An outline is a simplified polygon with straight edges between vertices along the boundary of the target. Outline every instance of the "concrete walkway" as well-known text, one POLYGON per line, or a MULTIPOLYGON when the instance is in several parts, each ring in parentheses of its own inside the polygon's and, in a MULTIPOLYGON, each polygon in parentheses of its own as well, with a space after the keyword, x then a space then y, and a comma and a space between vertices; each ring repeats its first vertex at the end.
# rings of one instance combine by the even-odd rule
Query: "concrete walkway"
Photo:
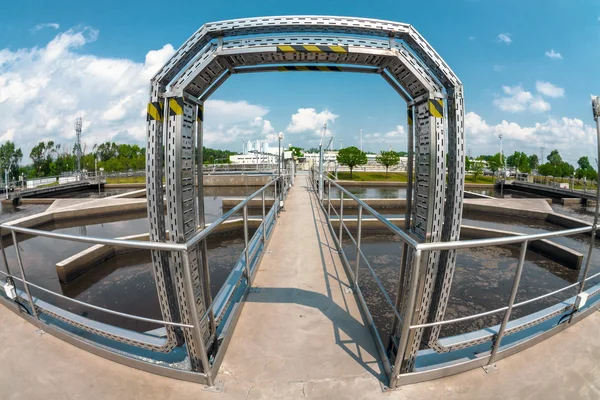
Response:
POLYGON ((362 322, 353 295, 346 293, 347 280, 323 218, 303 180, 300 176, 288 199, 255 280, 256 293, 251 293, 243 310, 218 377, 224 384, 224 393, 205 392, 201 385, 161 377, 123 366, 85 352, 47 334, 37 335, 35 327, 0 305, 0 399, 159 399, 164 400, 211 399, 413 399, 418 400, 457 399, 599 399, 600 392, 600 313, 595 313, 576 325, 529 349, 499 362, 497 372, 487 375, 480 369, 438 380, 403 387, 383 394, 380 384, 380 370, 370 334, 362 322))

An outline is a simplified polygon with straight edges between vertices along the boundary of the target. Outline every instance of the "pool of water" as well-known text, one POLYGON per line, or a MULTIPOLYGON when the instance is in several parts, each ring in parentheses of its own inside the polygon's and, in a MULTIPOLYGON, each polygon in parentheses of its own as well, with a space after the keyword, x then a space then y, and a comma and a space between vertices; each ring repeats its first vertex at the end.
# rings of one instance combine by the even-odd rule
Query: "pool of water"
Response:
MULTIPOLYGON (((89 247, 89 245, 39 237, 19 236, 19 245, 28 280, 58 293, 103 307, 151 318, 161 319, 149 251, 136 251, 117 255, 67 284, 59 282, 54 264, 89 247)), ((445 319, 455 318, 504 306, 510 292, 518 259, 518 247, 489 247, 458 251, 457 265, 445 319)), ((528 251, 517 301, 528 299, 560 288, 577 281, 582 271, 573 271, 532 251, 528 251)), ((370 234, 362 236, 362 248, 370 263, 391 298, 395 300, 402 248, 398 238, 385 234, 370 234)), ((42 228, 62 233, 112 238, 148 232, 148 222, 146 212, 129 215, 48 225, 42 228)), ((211 276, 211 292, 215 296, 243 250, 243 238, 239 232, 209 241, 209 261, 211 276)), ((525 233, 547 232, 563 229, 544 222, 526 218, 512 219, 481 213, 465 213, 462 224, 525 233)), ((381 294, 368 268, 362 262, 359 274, 359 280, 370 310, 385 342, 390 333, 393 313, 381 294)), ((206 187, 204 195, 206 222, 213 222, 223 214, 222 200, 226 197, 244 198, 260 187, 206 187)), ((91 310, 87 310, 50 297, 34 289, 34 294, 51 302, 97 320, 137 330, 151 329, 155 326, 135 321, 126 320, 91 310)), ((374 187, 350 187, 349 190, 360 198, 403 198, 406 194, 406 188, 374 187)), ((479 329, 499 322, 502 314, 444 327, 442 337, 479 329)), ((515 310, 513 319, 541 309, 574 295, 574 289, 515 310)), ((34 206, 6 207, 0 211, 0 220, 4 221, 44 211, 47 205, 34 206)), ((550 239, 582 253, 586 262, 589 237, 578 235, 570 237, 550 239)), ((554 211, 589 221, 593 218, 593 209, 552 204, 554 211)), ((15 275, 17 265, 14 247, 5 240, 7 257, 15 275)), ((596 245, 592 254, 592 274, 600 270, 600 246, 596 245)), ((349 260, 353 263, 355 253, 350 242, 346 239, 343 245, 349 260)), ((339 198, 339 191, 332 187, 332 197, 339 198)), ((259 214, 260 210, 250 208, 250 214, 259 214)), ((388 216, 399 216, 393 212, 383 212, 388 216)))
MULTIPOLYGON (((461 317, 498 308, 506 305, 512 286, 518 260, 519 250, 518 246, 492 247, 465 249, 457 251, 456 267, 445 319, 449 319, 461 317)), ((542 295, 569 285, 582 278, 583 270, 577 271, 568 268, 533 251, 528 250, 516 301, 518 302, 542 295)), ((395 301, 402 251, 402 244, 396 236, 384 234, 370 234, 362 237, 361 247, 374 271, 391 298, 395 301)), ((369 269, 363 261, 358 275, 361 289, 371 313, 384 341, 388 340, 390 334, 393 312, 380 291, 369 269)), ((509 224, 484 214, 470 213, 463 220, 464 225, 491 228, 523 233, 534 233, 554 231, 562 228, 543 222, 526 218, 513 221, 509 224)), ((499 314, 445 326, 441 332, 441 337, 477 330, 500 322, 503 314, 499 314)), ((524 306, 514 310, 511 320, 540 310, 555 304, 576 294, 576 287, 558 294, 524 306)), ((584 235, 550 239, 584 254, 583 265, 587 262, 587 250, 591 238, 584 235)), ((600 272, 600 245, 596 244, 592 254, 590 275, 600 272)), ((345 239, 343 247, 352 266, 355 262, 355 251, 354 246, 349 239, 345 239)), ((600 283, 600 278, 596 278, 586 285, 587 288, 600 283)))
MULTIPOLYGON (((23 235, 18 235, 19 247, 27 279, 49 290, 96 305, 127 313, 161 319, 149 251, 135 251, 117 255, 66 284, 59 281, 55 264, 89 247, 89 244, 23 235)), ((148 232, 149 228, 147 214, 144 212, 47 224, 37 228, 66 234, 112 238, 148 232)), ((220 288, 243 250, 243 237, 241 230, 224 236, 219 236, 209 241, 209 262, 211 273, 211 288, 214 296, 220 288)), ((217 187, 205 188, 205 215, 208 224, 223 215, 222 199, 226 197, 244 198, 261 188, 250 186, 237 187, 217 187)), ((144 330, 154 328, 148 324, 122 319, 96 311, 82 308, 53 297, 39 290, 31 289, 34 295, 52 303, 98 320, 133 329, 144 330)), ((25 205, 17 208, 3 207, 0 217, 5 221, 45 211, 49 205, 25 205)), ((9 237, 4 242, 8 263, 12 273, 19 276, 15 250, 9 237)), ((250 209, 250 215, 259 214, 260 210, 250 209)), ((266 195, 273 197, 273 190, 266 195)))

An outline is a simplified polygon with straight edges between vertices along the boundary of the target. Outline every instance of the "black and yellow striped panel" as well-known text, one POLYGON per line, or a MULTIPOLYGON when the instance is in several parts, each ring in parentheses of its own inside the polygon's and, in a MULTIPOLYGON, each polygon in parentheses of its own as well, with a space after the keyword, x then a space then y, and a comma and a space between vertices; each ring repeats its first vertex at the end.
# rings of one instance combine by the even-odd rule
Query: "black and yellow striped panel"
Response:
POLYGON ((183 114, 184 106, 184 101, 183 97, 174 97, 169 99, 169 104, 170 114, 173 115, 181 115, 183 114))
POLYGON ((317 45, 283 45, 281 46, 277 46, 277 52, 283 53, 296 52, 303 52, 326 53, 348 53, 348 46, 339 46, 317 45))
POLYGON ((203 122, 203 116, 204 108, 201 104, 199 107, 198 105, 198 110, 197 119, 199 122, 203 122))
POLYGON ((163 107, 161 102, 151 102, 153 103, 148 103, 147 112, 147 121, 155 120, 160 121, 162 121, 163 117, 163 107))
POLYGON ((444 106, 443 105, 443 99, 430 99, 429 102, 429 107, 430 115, 436 118, 443 118, 444 111, 443 110, 444 106))
POLYGON ((408 109, 407 112, 407 117, 408 125, 413 125, 413 113, 412 109, 408 109))
POLYGON ((280 71, 313 71, 334 72, 341 72, 342 68, 341 67, 331 66, 282 66, 278 67, 279 72, 280 71))

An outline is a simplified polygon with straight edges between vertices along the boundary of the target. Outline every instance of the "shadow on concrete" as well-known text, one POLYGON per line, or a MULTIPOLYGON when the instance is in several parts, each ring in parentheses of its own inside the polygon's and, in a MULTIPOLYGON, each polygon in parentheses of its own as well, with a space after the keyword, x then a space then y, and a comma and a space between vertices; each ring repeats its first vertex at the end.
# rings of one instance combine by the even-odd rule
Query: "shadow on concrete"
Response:
POLYGON ((318 205, 313 200, 314 191, 310 185, 308 176, 304 187, 310 194, 311 210, 320 253, 321 262, 328 296, 312 292, 313 296, 307 297, 315 300, 314 295, 320 296, 321 300, 313 305, 307 304, 318 308, 333 322, 336 343, 371 374, 381 381, 386 379, 385 375, 381 373, 382 369, 380 363, 379 356, 376 350, 368 327, 360 321, 356 320, 351 314, 348 305, 347 296, 353 296, 350 286, 340 278, 341 273, 344 277, 346 272, 343 266, 335 243, 330 242, 330 238, 327 234, 328 227, 327 222, 322 220, 318 205), (333 300, 331 284, 336 285, 343 300, 343 308, 333 300), (362 355, 362 351, 367 351, 375 361, 369 363, 365 362, 362 355), (341 332, 345 333, 351 340, 341 340, 341 332), (330 260, 331 271, 328 271, 326 259, 330 260), (367 364, 377 364, 379 368, 375 369, 367 364), (355 346, 355 352, 351 348, 355 346), (322 308, 325 304, 329 306, 322 308))

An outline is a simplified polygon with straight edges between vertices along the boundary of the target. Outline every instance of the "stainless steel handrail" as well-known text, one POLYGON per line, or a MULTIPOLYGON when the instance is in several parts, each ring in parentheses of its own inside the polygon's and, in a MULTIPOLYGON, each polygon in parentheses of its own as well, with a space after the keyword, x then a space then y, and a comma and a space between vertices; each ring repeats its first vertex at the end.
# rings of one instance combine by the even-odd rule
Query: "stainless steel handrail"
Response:
MULTIPOLYGON (((42 322, 37 315, 35 301, 29 292, 29 286, 43 292, 76 304, 109 314, 139 321, 167 326, 172 326, 189 329, 193 329, 194 341, 199 348, 203 349, 204 344, 200 337, 200 333, 196 331, 208 314, 214 307, 216 303, 211 302, 202 318, 194 318, 191 324, 186 324, 143 317, 120 312, 101 307, 68 297, 32 283, 27 280, 24 274, 23 264, 18 249, 18 240, 15 233, 84 243, 163 251, 176 251, 181 253, 184 261, 184 270, 191 283, 191 274, 187 252, 195 245, 204 239, 220 225, 241 209, 245 211, 243 216, 245 237, 245 262, 249 269, 249 243, 254 242, 254 236, 248 241, 248 218, 247 207, 250 201, 258 195, 262 195, 262 204, 263 212, 261 240, 266 242, 266 225, 269 215, 277 214, 278 200, 268 213, 265 209, 265 193, 266 189, 281 180, 281 192, 279 196, 275 195, 276 200, 285 198, 288 187, 293 179, 285 173, 275 178, 245 199, 239 204, 185 243, 168 243, 80 236, 52 232, 5 224, 1 224, 0 228, 12 232, 13 242, 17 247, 17 260, 22 274, 22 278, 12 277, 6 264, 7 272, 0 271, 4 275, 9 276, 22 283, 27 291, 27 297, 37 322, 42 329, 42 322)), ((201 350, 203 367, 206 372, 211 370, 209 361, 206 357, 206 352, 201 350)), ((251 277, 248 275, 248 286, 251 286, 251 277)), ((256 249, 252 253, 251 258, 256 254, 256 249)), ((198 316, 195 311, 194 315, 198 316)))
MULTIPOLYGON (((408 342, 408 336, 411 330, 436 327, 479 318, 498 313, 504 312, 504 316, 498 332, 493 341, 488 363, 489 365, 495 361, 513 309, 526 305, 557 294, 581 285, 582 289, 584 284, 600 275, 600 272, 587 278, 585 276, 579 281, 548 293, 515 304, 515 299, 522 275, 528 243, 532 241, 582 234, 592 232, 590 247, 594 242, 594 235, 597 225, 593 225, 557 231, 487 239, 465 240, 459 240, 451 242, 419 243, 375 211, 363 201, 323 174, 329 189, 332 185, 340 190, 340 213, 331 206, 331 192, 328 192, 327 200, 323 199, 323 203, 327 201, 327 220, 331 226, 331 208, 337 216, 340 226, 338 239, 341 247, 341 235, 345 229, 356 249, 357 257, 356 264, 358 268, 358 259, 362 258, 376 280, 380 290, 386 295, 387 293, 380 282, 366 257, 360 247, 360 237, 355 240, 343 219, 343 201, 344 197, 354 200, 359 208, 359 215, 357 219, 359 236, 361 231, 362 209, 366 210, 416 251, 413 260, 413 272, 410 284, 407 309, 407 314, 403 320, 412 322, 420 265, 420 260, 425 252, 433 251, 458 249, 515 244, 520 244, 519 258, 508 305, 492 310, 453 319, 423 324, 402 324, 396 360, 391 378, 391 385, 396 382, 400 373, 400 368, 408 342)), ((402 319, 390 299, 385 297, 399 319, 402 319)), ((317 173, 312 172, 311 180, 314 187, 317 173)), ((589 266, 589 261, 586 265, 586 273, 589 266)))
POLYGON ((324 179, 331 182, 331 183, 350 198, 355 201, 374 217, 385 225, 389 229, 407 243, 414 248, 415 248, 420 244, 408 234, 392 223, 386 218, 376 211, 366 203, 351 193, 346 189, 340 185, 333 181, 324 174, 324 179))
MULTIPOLYGON (((120 312, 101 307, 62 295, 28 281, 24 281, 22 279, 15 276, 11 276, 12 279, 24 283, 30 286, 59 298, 93 309, 110 314, 134 320, 162 325, 166 325, 187 328, 194 328, 193 325, 153 319, 120 312)), ((1 270, 0 272, 6 276, 10 276, 10 275, 1 270)))
POLYGON ((450 242, 420 243, 415 247, 418 249, 424 251, 445 250, 492 246, 496 245, 517 244, 526 241, 532 241, 551 238, 569 236, 584 233, 591 232, 592 226, 589 226, 551 232, 533 234, 527 234, 512 236, 497 238, 465 240, 450 242))
POLYGON ((233 215, 243 209, 252 199, 260 194, 269 187, 275 184, 279 180, 279 176, 275 178, 249 196, 226 213, 224 214, 218 219, 207 227, 190 238, 185 244, 186 248, 190 248, 206 237, 221 224, 233 215))
POLYGON ((151 250, 174 251, 182 251, 188 249, 184 244, 170 243, 152 242, 135 240, 115 239, 75 235, 58 233, 47 231, 28 228, 13 225, 1 224, 0 228, 33 236, 39 236, 62 240, 86 243, 108 245, 112 245, 122 247, 126 247, 151 250))

